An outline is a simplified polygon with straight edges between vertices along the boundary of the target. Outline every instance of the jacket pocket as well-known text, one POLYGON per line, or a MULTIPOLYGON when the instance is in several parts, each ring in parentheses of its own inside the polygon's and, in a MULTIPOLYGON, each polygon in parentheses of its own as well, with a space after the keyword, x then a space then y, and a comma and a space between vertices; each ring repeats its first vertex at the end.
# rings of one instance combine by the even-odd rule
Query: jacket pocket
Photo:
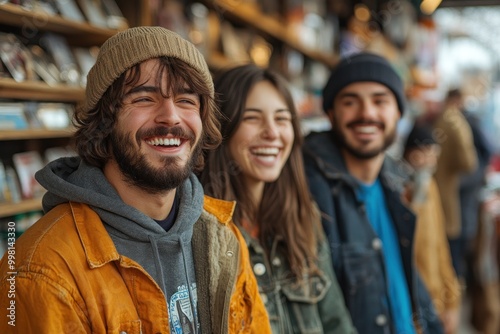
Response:
MULTIPOLYGON (((383 281, 385 276, 382 270, 378 252, 365 247, 354 245, 343 245, 341 248, 342 259, 344 267, 344 274, 348 289, 347 293, 350 295, 355 295, 361 290, 365 290, 371 288, 383 281)), ((382 287, 378 286, 378 290, 382 287)))
POLYGON ((331 284, 331 280, 320 271, 299 284, 290 283, 282 286, 282 291, 287 301, 287 307, 289 308, 292 325, 292 327, 296 329, 296 333, 309 334, 319 334, 323 333, 322 322, 319 316, 318 308, 317 304, 324 298, 331 284))
POLYGON ((346 244, 341 247, 341 255, 344 269, 342 273, 343 277, 343 282, 342 287, 347 305, 355 325, 359 333, 376 333, 385 332, 388 321, 382 322, 376 319, 387 319, 389 316, 388 304, 385 281, 385 274, 382 262, 380 260, 381 255, 379 251, 361 245, 353 244, 346 244))
MULTIPOLYGON (((141 324, 141 320, 134 320, 132 321, 124 321, 120 322, 119 329, 119 331, 115 333, 117 334, 142 334, 141 324)), ((115 334, 114 330, 112 334, 115 334)))

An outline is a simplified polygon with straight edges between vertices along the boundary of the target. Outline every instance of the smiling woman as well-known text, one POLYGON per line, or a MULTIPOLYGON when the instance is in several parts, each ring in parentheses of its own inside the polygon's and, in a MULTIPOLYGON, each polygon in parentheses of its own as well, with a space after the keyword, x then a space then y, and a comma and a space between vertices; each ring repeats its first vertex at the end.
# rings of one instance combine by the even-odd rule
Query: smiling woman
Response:
POLYGON ((221 96, 221 118, 223 142, 216 150, 207 151, 207 166, 200 175, 206 193, 217 198, 237 201, 234 218, 247 243, 254 272, 270 318, 273 333, 353 333, 353 328, 333 271, 329 250, 320 223, 319 213, 309 194, 304 173, 301 149, 302 138, 295 106, 284 79, 275 73, 252 65, 245 65, 223 72, 215 81, 216 92, 221 96))

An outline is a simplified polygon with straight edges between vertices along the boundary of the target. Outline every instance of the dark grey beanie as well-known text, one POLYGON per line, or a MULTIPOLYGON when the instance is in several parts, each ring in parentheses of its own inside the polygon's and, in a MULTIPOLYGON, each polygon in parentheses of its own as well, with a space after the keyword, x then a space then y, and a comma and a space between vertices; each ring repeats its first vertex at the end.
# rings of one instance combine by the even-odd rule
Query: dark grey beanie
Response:
POLYGON ((351 83, 360 82, 376 82, 387 86, 395 95, 400 112, 403 113, 405 106, 405 98, 403 84, 401 79, 389 62, 383 57, 370 53, 362 52, 342 59, 332 71, 328 81, 323 90, 323 108, 325 112, 332 107, 335 98, 339 91, 351 83))

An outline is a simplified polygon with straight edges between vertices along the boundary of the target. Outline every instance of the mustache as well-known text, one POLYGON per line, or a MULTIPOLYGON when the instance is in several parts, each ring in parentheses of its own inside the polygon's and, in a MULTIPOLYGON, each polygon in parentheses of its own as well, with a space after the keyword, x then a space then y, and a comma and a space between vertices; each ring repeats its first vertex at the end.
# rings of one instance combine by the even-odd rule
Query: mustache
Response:
POLYGON ((356 120, 347 124, 347 127, 351 127, 361 125, 374 125, 379 127, 384 128, 385 126, 383 122, 380 122, 368 120, 356 120))
POLYGON ((192 131, 187 131, 181 127, 177 126, 173 127, 157 127, 143 130, 139 130, 136 135, 136 140, 140 146, 141 139, 151 137, 155 137, 171 135, 177 137, 179 137, 185 140, 189 140, 193 144, 196 138, 195 135, 192 131))

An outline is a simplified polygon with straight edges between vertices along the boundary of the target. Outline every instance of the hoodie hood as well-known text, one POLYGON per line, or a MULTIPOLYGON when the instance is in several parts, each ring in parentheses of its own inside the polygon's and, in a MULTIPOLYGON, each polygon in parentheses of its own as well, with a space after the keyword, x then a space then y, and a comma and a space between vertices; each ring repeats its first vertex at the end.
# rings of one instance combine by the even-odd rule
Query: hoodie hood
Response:
MULTIPOLYGON (((71 201, 87 204, 96 211, 103 221, 123 237, 127 237, 142 241, 149 241, 149 234, 161 234, 165 233, 162 227, 151 218, 134 208, 123 202, 119 195, 103 174, 101 169, 87 164, 78 157, 58 158, 36 173, 36 179, 47 191, 42 200, 43 209, 46 213, 59 204, 71 201), (133 223, 128 225, 126 221, 133 223)), ((178 189, 180 200, 178 216, 171 232, 175 234, 181 232, 182 227, 177 221, 196 221, 201 214, 203 205, 203 190, 196 177, 192 174, 178 189)))

